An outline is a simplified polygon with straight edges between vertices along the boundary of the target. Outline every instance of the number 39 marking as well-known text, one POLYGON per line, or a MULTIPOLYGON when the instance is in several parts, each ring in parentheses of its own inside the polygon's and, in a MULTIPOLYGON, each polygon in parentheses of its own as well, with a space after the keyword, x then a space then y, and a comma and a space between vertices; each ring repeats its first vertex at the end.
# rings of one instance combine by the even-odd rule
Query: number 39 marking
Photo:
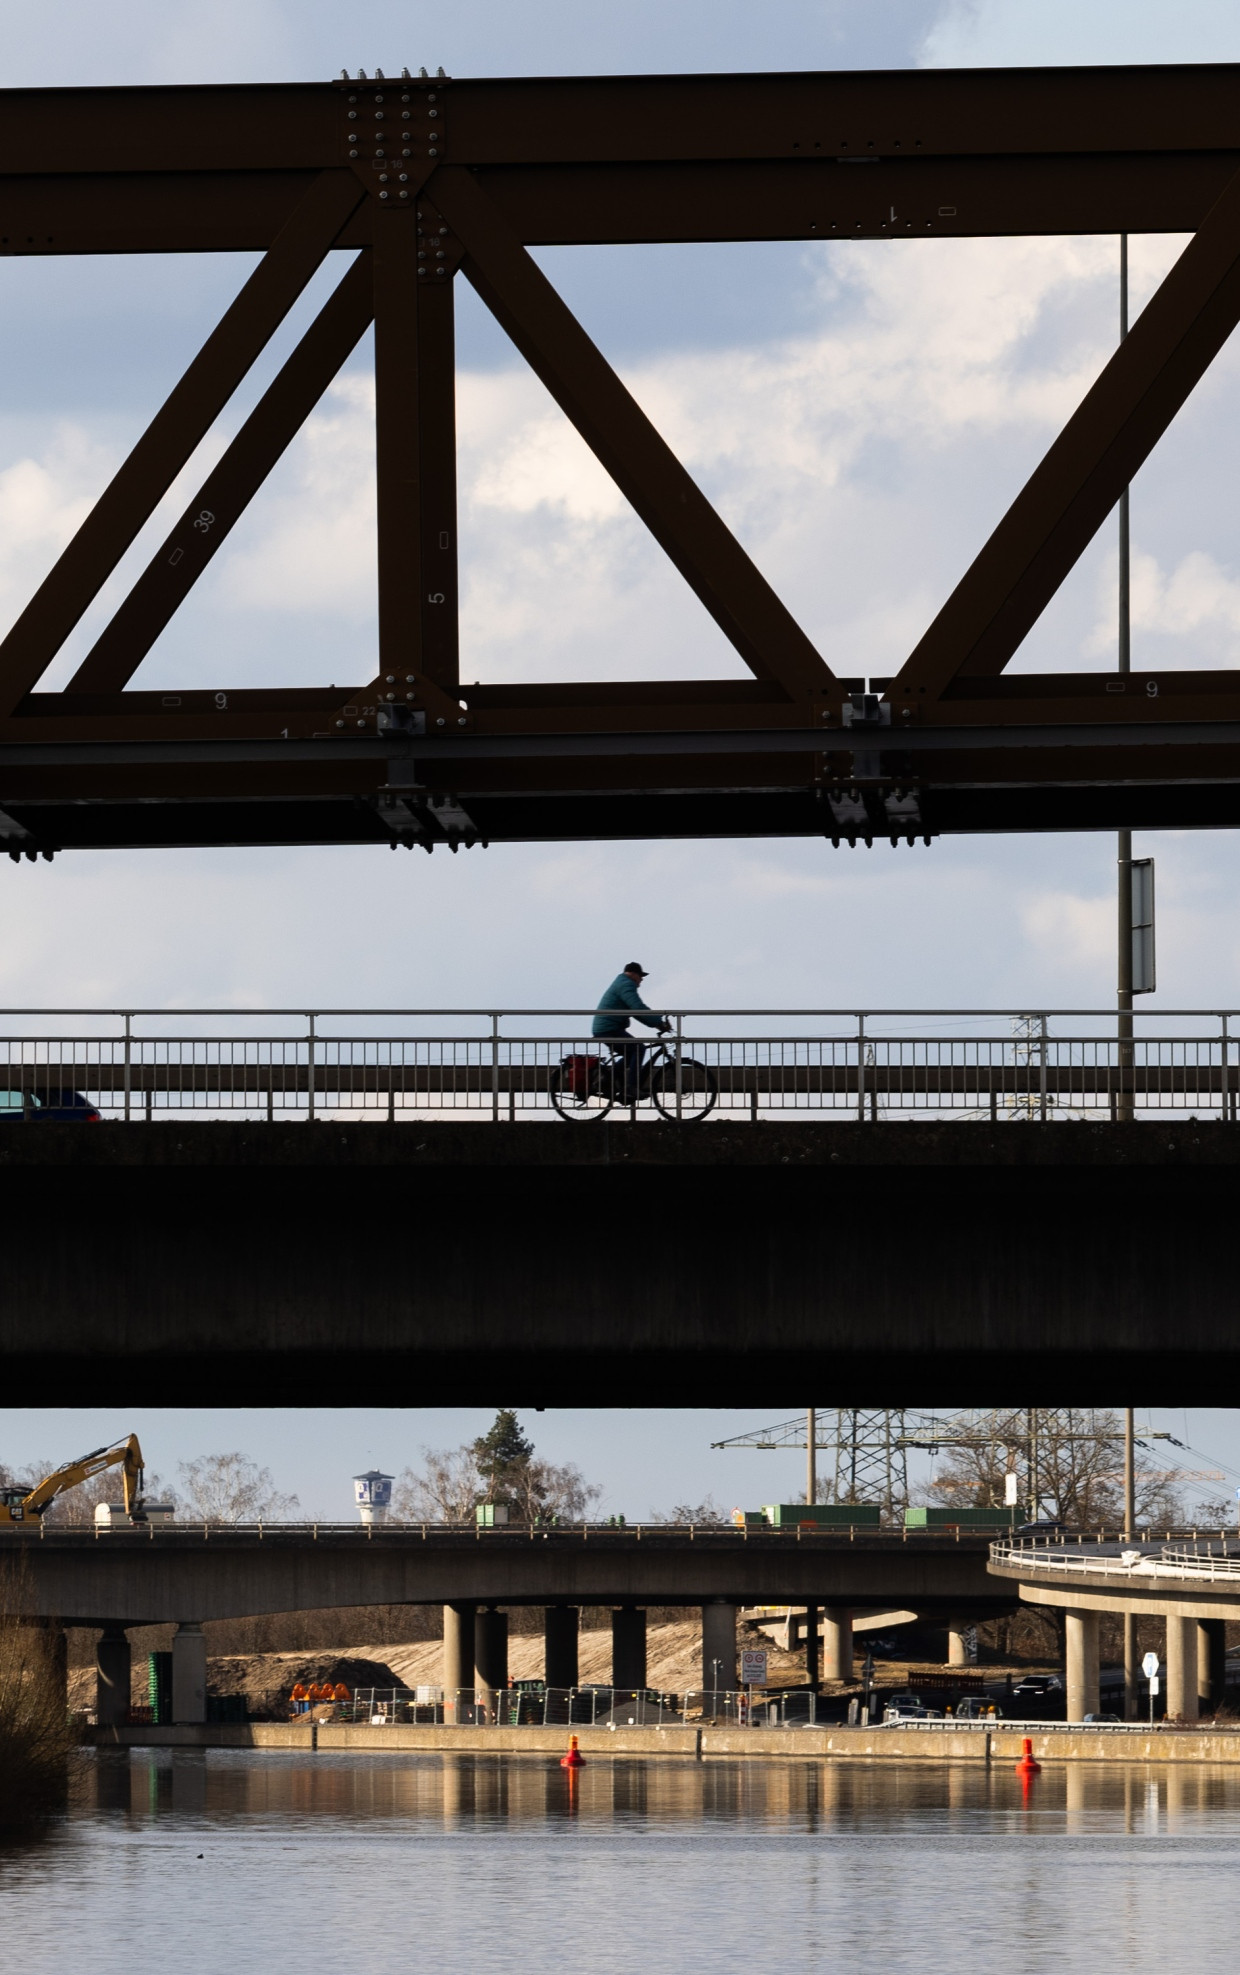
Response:
POLYGON ((216 518, 213 512, 203 508, 193 522, 194 529, 205 534, 209 532, 214 523, 216 518))

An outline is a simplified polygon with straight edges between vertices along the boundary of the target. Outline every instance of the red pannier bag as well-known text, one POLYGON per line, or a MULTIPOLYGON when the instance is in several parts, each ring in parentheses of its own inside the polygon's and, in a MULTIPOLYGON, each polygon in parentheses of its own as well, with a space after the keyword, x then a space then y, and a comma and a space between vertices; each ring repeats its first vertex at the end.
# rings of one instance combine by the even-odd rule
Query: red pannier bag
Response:
POLYGON ((586 1054, 573 1054, 563 1058, 564 1087, 576 1100, 581 1101, 589 1096, 593 1087, 593 1076, 602 1060, 597 1056, 586 1054))

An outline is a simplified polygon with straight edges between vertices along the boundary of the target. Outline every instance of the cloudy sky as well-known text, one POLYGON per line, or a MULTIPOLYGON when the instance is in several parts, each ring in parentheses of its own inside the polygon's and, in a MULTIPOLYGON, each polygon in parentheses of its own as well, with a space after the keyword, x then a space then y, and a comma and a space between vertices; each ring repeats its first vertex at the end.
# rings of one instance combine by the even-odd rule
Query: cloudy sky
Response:
MULTIPOLYGON (((80 854, 7 872, 0 1001, 17 1004, 510 1006, 590 1003, 623 959, 639 954, 661 1002, 685 1005, 1086 1006, 1106 1002, 1113 986, 1113 839, 1102 837, 953 839, 923 850, 834 851, 821 841, 495 849, 449 860, 358 849, 80 854)), ((839 671, 893 671, 1109 354, 1117 329, 1117 244, 1112 238, 550 250, 539 256, 586 325, 839 671)), ((220 0, 207 12, 178 0, 129 0, 122 9, 55 0, 7 15, 0 64, 6 86, 303 79, 407 62, 463 75, 1240 60, 1240 11, 1220 0, 850 0, 636 0, 622 8, 596 0, 220 0)), ((477 679, 708 674, 740 669, 728 647, 465 284, 458 284, 464 676, 477 679)), ((0 280, 0 618, 16 613, 253 264, 236 256, 164 262, 3 262, 0 280)), ((374 634, 369 350, 363 345, 139 675, 139 684, 221 686, 364 676, 374 634)), ((1234 447, 1216 442, 1240 415, 1240 348, 1227 348, 1133 487, 1134 664, 1161 668, 1239 662, 1240 604, 1234 447)), ((1164 834, 1137 842, 1159 860, 1159 1006, 1236 1005, 1240 998, 1240 883, 1232 835, 1164 834)), ((1035 629, 1017 663, 1030 668, 1107 666, 1114 649, 1116 553, 1109 526, 1035 629)), ((617 1417, 589 1444, 621 1499, 647 1474, 658 1423, 617 1417)), ((293 1424, 255 1416, 248 1440, 315 1507, 317 1459, 293 1424)), ((198 483, 316 304, 313 290, 173 496, 198 483)), ((1139 307, 1184 242, 1145 236, 1132 242, 1134 306, 1139 307)), ((167 517, 164 509, 49 680, 64 678, 167 517)), ((0 1414, 8 1458, 60 1447, 43 1423, 0 1414)), ((359 1424, 351 1462, 408 1458, 359 1424)), ((433 1421, 408 1422, 409 1445, 444 1440, 433 1421)), ((695 1492, 676 1456, 668 1494, 695 1492)))

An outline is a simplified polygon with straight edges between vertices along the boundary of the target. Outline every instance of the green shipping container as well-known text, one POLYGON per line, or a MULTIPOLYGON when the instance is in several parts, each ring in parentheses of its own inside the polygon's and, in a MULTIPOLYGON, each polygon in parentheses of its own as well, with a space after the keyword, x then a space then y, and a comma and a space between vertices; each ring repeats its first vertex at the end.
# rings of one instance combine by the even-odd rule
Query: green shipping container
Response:
POLYGON ((906 1528, 966 1527, 989 1528, 1005 1528, 1013 1526, 1019 1516, 1023 1518, 1023 1511, 1014 1506, 1000 1505, 992 1508, 954 1507, 910 1507, 905 1510, 904 1519, 906 1528))
POLYGON ((881 1508, 874 1504, 811 1504, 789 1504, 765 1505, 763 1512, 768 1522, 775 1527, 794 1527, 809 1523, 823 1528, 838 1527, 878 1528, 881 1521, 881 1508))

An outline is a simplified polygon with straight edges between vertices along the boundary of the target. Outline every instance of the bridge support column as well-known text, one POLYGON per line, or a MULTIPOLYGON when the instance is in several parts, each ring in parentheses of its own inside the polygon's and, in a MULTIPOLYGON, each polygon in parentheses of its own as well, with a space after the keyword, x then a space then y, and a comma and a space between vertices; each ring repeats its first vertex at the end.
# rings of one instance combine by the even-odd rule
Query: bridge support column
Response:
POLYGON ((1197 1687, 1199 1711, 1212 1715, 1225 1702, 1226 1663, 1225 1621, 1219 1619, 1197 1621, 1197 1687))
POLYGON ((1198 1717, 1197 1643, 1195 1620, 1169 1616, 1166 1620, 1166 1640, 1165 1655, 1167 1680, 1166 1711, 1168 1718, 1194 1723, 1198 1717))
POLYGON ((567 1689, 577 1687, 579 1678, 579 1614, 577 1608, 569 1606, 547 1606, 544 1615, 544 1678, 547 1688, 567 1689))
POLYGON ((647 1685, 647 1661, 646 1610, 625 1605, 612 1611, 612 1683, 615 1688, 639 1690, 647 1685))
POLYGON ((851 1681, 853 1674, 853 1639, 852 1612, 849 1607, 823 1607, 823 1679, 829 1681, 851 1681))
POLYGON ((715 1697, 735 1690, 737 1685, 736 1606, 731 1601, 716 1600, 702 1606, 702 1683, 705 1695, 704 1714, 719 1714, 722 1704, 715 1697))
POLYGON ((820 1681, 819 1622, 819 1611, 815 1604, 806 1604, 805 1658, 807 1679, 810 1689, 817 1691, 820 1681))
POLYGON ((444 1720, 452 1723, 471 1718, 461 1712, 463 1704, 472 1708, 475 1682, 475 1625, 476 1609, 474 1602, 443 1605, 443 1649, 442 1682, 444 1690, 444 1720))
POLYGON ((1069 1722, 1080 1722, 1086 1713, 1096 1713, 1099 1708, 1099 1615, 1093 1612, 1066 1610, 1065 1615, 1065 1631, 1066 1717, 1069 1722))
POLYGON ((474 1631, 474 1655, 477 1687, 480 1691, 480 1703, 485 1706, 487 1721, 494 1721, 496 1712, 496 1692, 506 1688, 508 1681, 508 1615, 492 1606, 477 1610, 474 1631))
POLYGON ((96 1715, 99 1726, 115 1726, 125 1720, 130 1704, 131 1650, 125 1629, 118 1624, 105 1627, 96 1649, 96 1715))
POLYGON ((206 1721, 207 1669, 206 1643, 200 1623, 184 1622, 177 1627, 172 1646, 172 1717, 175 1724, 197 1724, 206 1721))
POLYGON ((965 1628, 961 1621, 955 1620, 949 1623, 947 1639, 948 1650, 947 1655, 947 1663, 949 1667, 963 1667, 970 1664, 965 1637, 965 1628))

